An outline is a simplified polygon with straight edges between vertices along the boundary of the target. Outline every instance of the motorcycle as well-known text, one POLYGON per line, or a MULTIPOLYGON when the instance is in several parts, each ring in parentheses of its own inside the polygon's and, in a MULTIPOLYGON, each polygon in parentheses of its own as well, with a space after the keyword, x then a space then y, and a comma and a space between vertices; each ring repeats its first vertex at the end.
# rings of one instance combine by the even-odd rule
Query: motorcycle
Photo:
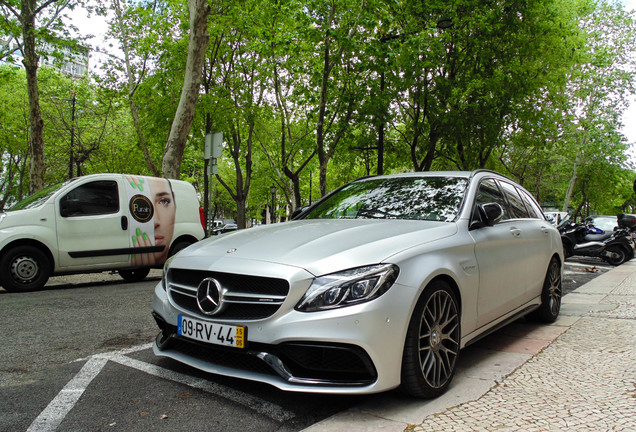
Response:
POLYGON ((636 233, 636 216, 627 214, 619 214, 617 218, 617 227, 611 232, 603 231, 591 225, 580 223, 576 223, 566 220, 558 227, 561 234, 565 257, 567 258, 575 255, 599 258, 616 267, 633 258, 636 247, 635 237, 636 233))

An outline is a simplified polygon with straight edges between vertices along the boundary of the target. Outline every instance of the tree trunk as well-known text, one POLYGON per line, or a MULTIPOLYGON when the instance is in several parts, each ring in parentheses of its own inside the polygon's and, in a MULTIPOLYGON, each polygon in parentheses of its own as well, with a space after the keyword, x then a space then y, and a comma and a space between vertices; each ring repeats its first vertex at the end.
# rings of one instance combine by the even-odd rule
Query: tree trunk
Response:
POLYGON ((22 28, 24 64, 26 72, 27 83, 29 102, 29 125, 30 131, 29 135, 30 143, 30 147, 29 151, 30 157, 30 192, 33 193, 41 190, 44 186, 44 175, 45 171, 44 156, 43 125, 43 121, 41 115, 39 99, 39 91, 37 78, 38 62, 39 59, 35 50, 36 46, 35 31, 35 11, 36 5, 34 0, 23 0, 21 6, 21 20, 22 28))
POLYGON ((180 100, 171 128, 164 154, 162 164, 163 175, 168 178, 179 178, 182 158, 194 115, 194 111, 198 97, 201 83, 202 69, 206 50, 209 40, 207 25, 207 18, 211 9, 207 0, 188 0, 188 7, 190 18, 190 33, 185 74, 180 100))

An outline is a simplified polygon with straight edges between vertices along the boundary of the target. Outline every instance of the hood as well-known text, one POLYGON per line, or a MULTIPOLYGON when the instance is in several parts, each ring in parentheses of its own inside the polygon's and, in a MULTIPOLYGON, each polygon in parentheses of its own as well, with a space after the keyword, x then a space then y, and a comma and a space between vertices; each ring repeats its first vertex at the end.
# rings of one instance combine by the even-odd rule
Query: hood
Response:
POLYGON ((195 262, 209 262, 216 269, 228 260, 256 261, 273 263, 302 268, 315 275, 320 275, 354 267, 380 263, 397 253, 418 245, 453 235, 457 230, 455 223, 405 220, 339 219, 314 219, 288 222, 241 230, 203 240, 185 250, 177 257, 179 262, 184 263, 181 258, 195 262))
POLYGON ((52 204, 46 204, 33 208, 4 212, 0 212, 0 230, 16 227, 22 227, 35 225, 40 226, 50 225, 47 221, 50 219, 54 225, 55 219, 55 214, 52 204))

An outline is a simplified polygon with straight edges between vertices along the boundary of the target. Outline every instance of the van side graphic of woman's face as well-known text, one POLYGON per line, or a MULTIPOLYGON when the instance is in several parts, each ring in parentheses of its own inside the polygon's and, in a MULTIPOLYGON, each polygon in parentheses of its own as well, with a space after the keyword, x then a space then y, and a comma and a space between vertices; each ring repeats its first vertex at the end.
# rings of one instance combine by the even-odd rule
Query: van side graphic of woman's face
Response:
POLYGON ((163 178, 145 177, 130 175, 126 175, 126 179, 134 190, 145 192, 153 205, 153 210, 152 222, 154 233, 145 232, 139 226, 131 233, 132 247, 164 246, 163 251, 151 253, 132 253, 131 258, 131 265, 141 267, 148 267, 161 266, 167 259, 171 242, 173 238, 176 215, 176 205, 174 195, 169 181, 163 178), (154 234, 154 244, 152 239, 154 234))
POLYGON ((154 234, 156 246, 165 245, 164 251, 155 253, 155 260, 156 264, 162 264, 166 260, 171 242, 173 237, 176 212, 176 206, 172 189, 168 180, 160 178, 147 178, 150 186, 151 198, 154 208, 154 234))

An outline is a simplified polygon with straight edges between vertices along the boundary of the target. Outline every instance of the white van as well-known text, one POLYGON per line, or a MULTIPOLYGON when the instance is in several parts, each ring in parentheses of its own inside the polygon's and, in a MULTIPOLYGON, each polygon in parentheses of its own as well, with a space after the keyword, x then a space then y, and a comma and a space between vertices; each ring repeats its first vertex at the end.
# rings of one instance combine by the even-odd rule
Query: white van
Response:
POLYGON ((204 237, 204 216, 193 185, 183 181, 152 177, 120 174, 97 174, 80 177, 45 189, 21 201, 5 213, 0 213, 0 285, 8 291, 17 292, 41 289, 51 275, 116 270, 128 281, 138 281, 144 279, 153 267, 161 268, 167 258, 204 237))

